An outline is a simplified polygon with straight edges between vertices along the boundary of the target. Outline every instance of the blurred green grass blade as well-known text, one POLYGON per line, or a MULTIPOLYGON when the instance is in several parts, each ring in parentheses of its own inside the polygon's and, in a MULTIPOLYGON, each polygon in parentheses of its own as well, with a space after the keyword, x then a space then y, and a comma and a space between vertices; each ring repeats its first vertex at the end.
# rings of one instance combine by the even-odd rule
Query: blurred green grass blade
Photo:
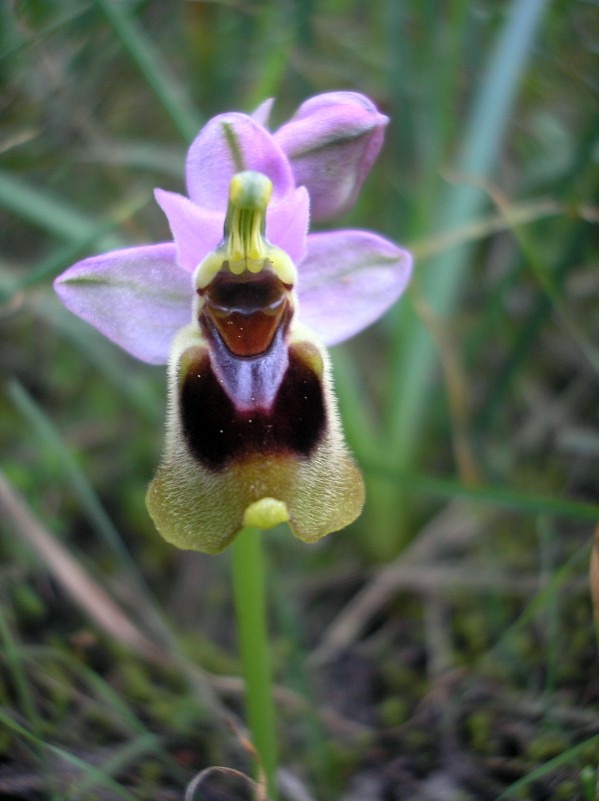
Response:
MULTIPOLYGON (((82 678, 98 697, 99 701, 106 707, 113 709, 119 720, 119 725, 125 724, 129 730, 138 735, 148 735, 149 731, 127 704, 124 696, 113 688, 110 683, 89 667, 79 661, 71 660, 75 663, 75 667, 80 673, 82 678)), ((69 655, 61 653, 62 658, 68 659, 69 655)))
POLYGON ((296 32, 297 5, 292 11, 287 4, 264 4, 262 8, 256 7, 256 42, 268 42, 270 46, 257 45, 262 55, 253 67, 256 73, 253 81, 251 94, 246 98, 247 109, 252 110, 267 98, 276 95, 284 73, 287 68, 290 52, 296 32))
POLYGON ((88 665, 81 661, 77 652, 46 645, 25 645, 23 649, 24 656, 29 664, 43 670, 42 666, 51 662, 61 663, 61 677, 65 683, 71 686, 73 681, 77 681, 77 686, 86 686, 97 698, 98 703, 102 705, 103 709, 113 709, 121 732, 125 726, 128 733, 143 735, 149 733, 149 729, 140 721, 122 695, 104 678, 88 665))
MULTIPOLYGON (((32 47, 33 43, 32 31, 25 25, 19 22, 15 7, 10 3, 0 3, 0 61, 6 60, 19 52, 32 47)), ((54 3, 53 6, 64 6, 68 9, 63 13, 59 12, 58 16, 54 18, 35 32, 35 42, 44 41, 57 32, 62 30, 66 27, 72 25, 80 18, 89 14, 92 7, 89 2, 82 2, 74 5, 54 3)))
MULTIPOLYGON (((460 175, 480 179, 488 178, 496 163, 515 96, 531 45, 545 4, 544 0, 516 0, 512 4, 507 19, 480 85, 462 140, 462 145, 456 168, 460 175)), ((427 407, 427 394, 436 359, 435 348, 429 335, 411 310, 400 323, 400 339, 393 358, 392 381, 389 390, 388 418, 390 438, 397 465, 403 467, 411 463, 420 435, 427 407)), ((472 246, 455 247, 419 266, 417 279, 426 301, 436 314, 446 317, 452 313, 468 274, 468 264, 472 246)), ((439 221, 438 230, 450 230, 467 224, 486 202, 486 196, 480 190, 468 185, 449 186, 441 201, 440 212, 430 217, 439 221)))
POLYGON ((161 613, 147 584, 144 580, 137 564, 125 546, 120 534, 105 510, 92 486, 65 445, 54 425, 21 384, 16 380, 8 381, 7 394, 15 406, 29 424, 45 447, 50 447, 58 467, 70 485, 89 520, 106 545, 115 555, 119 561, 119 565, 128 575, 137 596, 132 597, 132 601, 137 601, 138 610, 143 611, 144 623, 149 624, 161 644, 170 652, 176 652, 176 644, 172 633, 161 613))
POLYGON ((28 741, 53 754, 92 779, 95 784, 111 790, 115 797, 124 801, 136 801, 136 797, 119 785, 116 781, 99 769, 63 749, 45 741, 11 718, 4 710, 0 709, 0 722, 10 731, 28 741))
MULTIPOLYGON (((102 242, 106 247, 113 236, 115 242, 120 241, 119 236, 112 233, 122 222, 130 218, 148 203, 152 196, 145 194, 126 200, 110 211, 108 217, 101 219, 99 223, 86 225, 82 233, 74 233, 70 242, 63 246, 59 247, 17 279, 6 278, 0 271, 0 296, 6 298, 29 287, 54 277, 79 259, 87 255, 96 242, 102 242)), ((80 215, 81 220, 85 219, 80 215)))
POLYGON ((41 720, 38 714, 29 683, 27 672, 24 668, 19 649, 12 634, 8 621, 4 613, 4 607, 0 603, 0 642, 2 642, 2 661, 11 680, 19 700, 22 713, 32 727, 35 732, 39 732, 41 728, 41 720))
MULTIPOLYGON (((92 244, 96 243, 99 250, 109 250, 131 244, 112 229, 146 205, 151 196, 137 194, 117 204, 106 218, 99 221, 86 214, 73 209, 71 205, 43 189, 30 186, 21 179, 0 171, 0 206, 66 240, 68 244, 57 250, 19 280, 0 273, 0 290, 4 296, 32 285, 49 277, 87 253, 92 244)), ((152 393, 148 393, 147 383, 142 385, 120 359, 114 359, 115 347, 101 340, 98 335, 61 307, 44 296, 37 300, 37 306, 43 315, 64 332, 72 343, 114 383, 120 393, 130 399, 138 410, 154 425, 161 424, 162 404, 152 393)))
POLYGON ((90 236, 86 235, 73 242, 58 248, 48 257, 42 260, 17 279, 11 279, 0 273, 0 298, 5 301, 13 295, 36 284, 53 278, 73 263, 87 254, 96 240, 111 230, 115 224, 106 223, 98 228, 97 232, 90 236))
MULTIPOLYGON (((538 295, 527 321, 516 329, 508 355, 502 368, 497 373, 487 401, 474 421, 474 428, 479 431, 487 429, 498 412, 513 381, 515 376, 525 363, 530 353, 531 347, 552 309, 551 303, 547 294, 543 293, 538 295)), ((594 234, 593 226, 586 223, 578 223, 565 239, 565 243, 552 277, 553 283, 558 286, 565 278, 569 268, 583 257, 587 243, 594 234)))
POLYGON ((599 373, 599 353, 578 324, 576 320, 569 312, 562 297, 563 282, 555 278, 551 269, 547 270, 546 261, 540 253, 538 245, 523 228, 512 219, 510 207, 506 206, 503 212, 507 223, 529 268, 533 273, 546 296, 553 310, 561 320, 564 329, 579 349, 591 368, 599 373))
MULTIPOLYGON (((0 206, 27 221, 67 241, 79 241, 84 238, 94 238, 98 230, 98 221, 79 211, 46 189, 28 185, 25 181, 4 171, 0 171, 0 206)), ((118 235, 106 234, 101 237, 101 247, 106 250, 122 247, 125 243, 118 235)))
POLYGON ((599 746, 599 733, 580 742, 526 774, 526 775, 509 786, 498 796, 497 801, 503 801, 503 799, 521 799, 527 797, 522 794, 522 790, 532 783, 552 772, 556 771, 578 757, 588 752, 590 748, 596 745, 599 746))
MULTIPOLYGON (((471 116, 466 128, 466 135, 457 164, 458 171, 480 177, 486 176, 494 165, 529 52, 547 0, 513 0, 505 26, 498 41, 474 102, 471 116)), ((471 211, 461 207, 469 204, 478 208, 480 196, 468 187, 460 188, 460 208, 447 209, 449 219, 453 216, 462 219, 472 216, 471 211)))
POLYGON ((322 796, 328 798, 340 798, 342 791, 333 753, 334 748, 319 715, 319 708, 308 672, 310 661, 310 654, 303 641, 304 633, 298 625, 296 604, 297 600, 290 591, 286 577, 298 574, 298 565, 294 555, 286 568, 281 559, 273 560, 271 552, 270 590, 271 594, 270 606, 275 622, 276 630, 279 631, 286 650, 286 669, 283 678, 285 685, 303 699, 305 706, 302 715, 306 753, 314 755, 311 767, 319 786, 323 787, 322 796))
POLYGON ((141 26, 127 10, 122 2, 113 2, 113 0, 96 0, 97 4, 105 14, 128 54, 137 66, 144 79, 185 141, 191 141, 197 134, 201 126, 201 120, 186 93, 183 85, 173 74, 157 48, 152 42, 141 26))
MULTIPOLYGON (((390 378, 386 389, 385 428, 389 464, 405 473, 416 460, 418 448, 423 441, 423 428, 428 414, 431 382, 437 366, 437 350, 431 335, 416 313, 417 301, 410 301, 415 292, 420 299, 418 305, 426 305, 432 314, 446 321, 451 317, 468 278, 469 264, 473 250, 472 243, 451 248, 418 265, 410 290, 394 311, 396 330, 391 342, 389 374, 390 378)), ((470 184, 489 179, 497 162, 516 93, 546 0, 513 0, 474 98, 460 138, 461 145, 455 167, 460 184, 448 185, 437 204, 428 210, 433 235, 457 229, 472 222, 487 202, 486 193, 470 184)), ((399 551, 409 533, 408 521, 410 506, 401 486, 389 486, 387 490, 379 485, 373 519, 369 524, 378 532, 375 538, 369 538, 376 559, 389 559, 399 551)), ((417 214, 422 218, 423 208, 417 214)))
POLYGON ((334 375, 334 387, 339 403, 339 408, 343 423, 344 433, 350 447, 359 460, 375 460, 379 445, 377 436, 368 414, 362 393, 362 386, 361 377, 355 369, 355 365, 348 352, 343 346, 332 348, 330 354, 334 375))
MULTIPOLYGON (((487 401, 475 420, 475 428, 480 431, 490 426, 516 375, 525 363, 532 344, 537 338, 552 309, 549 297, 542 293, 537 298, 526 322, 518 328, 513 338, 509 353, 502 368, 497 373, 487 401)), ((598 141, 599 119, 596 113, 592 118, 558 184, 557 196, 566 199, 573 194, 577 199, 581 180, 590 181, 591 190, 590 203, 597 203, 597 168, 593 164, 593 157, 598 141)), ((570 267, 584 259, 585 249, 595 235, 594 225, 578 218, 561 239, 563 244, 551 273, 550 279, 556 291, 560 289, 570 267)), ((473 332, 473 341, 486 342, 485 332, 479 329, 473 332)), ((521 267, 519 262, 513 270, 514 276, 521 267)))
MULTIPOLYGON (((117 346, 107 340, 94 329, 66 310, 56 299, 49 297, 41 297, 37 302, 36 307, 40 314, 53 325, 86 360, 93 365, 109 380, 119 395, 128 399, 136 410, 140 414, 155 428, 159 429, 163 426, 164 395, 162 384, 156 385, 143 376, 131 369, 131 357, 121 352, 117 346)), ((165 370, 160 367, 148 367, 152 370, 165 370)))
POLYGON ((59 469, 72 488, 93 525, 105 543, 131 573, 136 574, 138 569, 126 549, 118 532, 102 506, 89 482, 64 444, 58 432, 48 417, 19 382, 13 379, 8 383, 7 394, 17 410, 29 425, 45 449, 51 450, 59 469))
MULTIPOLYGON (((8 382, 7 393, 16 408, 29 425, 45 448, 50 449, 56 461, 57 467, 71 487, 91 523, 106 545, 118 558, 120 567, 126 571, 136 588, 143 596, 147 610, 153 612, 153 618, 156 622, 161 620, 148 588, 143 581, 138 567, 126 548, 119 533, 108 516, 91 485, 64 444, 55 427, 29 394, 17 380, 8 382)), ((166 625, 162 624, 160 628, 166 642, 171 642, 166 625)))
POLYGON ((573 519, 592 521, 599 519, 599 504, 590 503, 546 496, 531 495, 502 487, 484 486, 471 487, 454 480, 428 476, 416 473, 402 473, 379 464, 366 463, 364 469, 386 480, 393 488, 402 487, 418 494, 431 495, 443 498, 454 499, 458 498, 475 502, 480 502, 514 510, 526 514, 542 513, 567 517, 573 519))
POLYGON ((117 165, 146 172, 161 173, 180 181, 184 172, 186 151, 183 147, 158 143, 150 141, 129 141, 118 139, 103 139, 98 143, 94 143, 88 148, 78 151, 77 155, 82 161, 102 166, 109 165, 117 165))
MULTIPOLYGON (((77 660, 74 665, 79 674, 98 698, 99 702, 113 709, 120 726, 124 723, 128 726, 129 730, 140 737, 148 738, 154 738, 155 743, 147 742, 157 756, 175 772, 181 771, 181 767, 175 758, 166 748, 162 738, 157 738, 156 734, 150 731, 144 722, 139 719, 126 701, 124 696, 107 681, 91 668, 77 660)), ((60 652, 58 657, 73 660, 70 655, 60 652)))
MULTIPOLYGON (((560 626, 559 621, 565 617, 567 611, 562 609, 562 599, 557 590, 548 594, 542 620, 540 624, 544 630, 546 649, 544 691, 544 695, 549 706, 553 693, 558 692, 559 660, 562 645, 560 639, 560 626)), ((559 569, 559 558, 557 544, 559 538, 552 521, 547 515, 541 514, 537 516, 536 524, 539 547, 539 583, 543 586, 559 569)))
MULTIPOLYGON (((115 749, 111 756, 103 762, 100 768, 100 777, 114 776, 133 766, 141 757, 156 753, 161 747, 160 740, 156 734, 147 732, 115 749)), ((77 797, 85 798, 88 793, 98 787, 100 779, 90 771, 80 779, 70 784, 70 792, 77 797)))
POLYGON ((523 226, 550 217, 557 217, 565 212, 563 205, 550 198, 543 198, 513 203, 509 209, 509 221, 504 215, 493 213, 478 217, 459 227, 431 236, 408 243, 409 250, 417 261, 439 254, 454 246, 469 243, 474 244, 495 233, 509 230, 515 225, 523 226))

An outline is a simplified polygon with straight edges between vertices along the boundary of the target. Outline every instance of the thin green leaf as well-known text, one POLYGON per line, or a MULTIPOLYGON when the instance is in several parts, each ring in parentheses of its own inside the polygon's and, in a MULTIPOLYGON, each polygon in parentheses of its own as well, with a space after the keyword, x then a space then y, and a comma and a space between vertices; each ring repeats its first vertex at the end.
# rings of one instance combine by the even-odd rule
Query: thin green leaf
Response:
POLYGON ((40 730, 41 720, 38 714, 28 679, 27 673, 23 668, 20 650, 13 636, 2 606, 0 604, 0 640, 3 644, 2 657, 15 688, 24 715, 36 733, 40 730))
POLYGON ((542 765, 526 774, 525 776, 512 784, 499 795, 497 801, 515 797, 521 798, 521 795, 514 795, 533 782, 553 772, 577 758, 589 749, 599 743, 599 734, 587 739, 570 748, 542 765))
MULTIPOLYGON (((36 300, 36 310, 44 318, 69 341, 70 345, 79 350, 85 360, 92 364, 114 386, 117 393, 131 402, 134 407, 149 423, 156 431, 162 427, 164 403, 162 385, 157 386, 149 381, 147 376, 131 369, 131 358, 74 315, 63 308, 55 298, 43 296, 36 300)), ((146 368, 155 370, 164 368, 146 368)))
MULTIPOLYGON (((73 234, 69 243, 55 250, 50 256, 45 258, 18 278, 14 278, 0 273, 0 290, 4 296, 9 297, 23 290, 54 277, 76 261, 88 254, 93 245, 97 243, 106 245, 114 235, 116 242, 119 235, 112 232, 123 222, 128 219, 147 204, 150 196, 144 193, 142 196, 128 200, 117 207, 96 225, 85 225, 83 232, 78 235, 73 234)), ((79 215, 80 221, 84 221, 83 215, 79 215)))
POLYGON ((126 50, 140 71, 144 79, 159 101, 184 140, 189 141, 197 134, 202 121, 192 105, 181 82, 176 78, 158 50, 141 26, 128 11, 123 4, 112 0, 95 0, 103 11, 126 50))
MULTIPOLYGON (((545 0, 515 0, 511 6, 506 23, 481 82, 462 140, 463 144, 457 162, 456 173, 479 180, 489 177, 496 163, 521 77, 545 4, 545 0)), ((436 358, 433 342, 414 316, 408 330, 402 331, 401 342, 392 371, 394 380, 389 392, 389 416, 392 450, 398 460, 397 466, 404 467, 412 461, 427 406, 426 397, 436 358)), ((471 248, 465 245, 445 251, 436 258, 419 266, 418 284, 427 302, 434 312, 442 316, 449 316, 455 307, 462 288, 467 279, 471 248)), ((467 183, 450 186, 442 199, 440 212, 435 217, 439 231, 457 229, 468 224, 487 201, 486 195, 467 183)))
POLYGON ((117 783, 114 779, 106 775, 104 771, 88 763, 64 749, 49 743, 35 735, 26 728, 15 721, 6 713, 0 709, 0 722, 9 730, 59 758, 88 777, 95 785, 108 788, 120 799, 124 801, 136 801, 136 797, 117 783))
MULTIPOLYGON (((69 242, 87 239, 94 241, 99 231, 98 221, 75 209, 69 204, 45 189, 31 186, 22 179, 0 170, 0 206, 33 224, 69 242)), ((101 248, 106 250, 123 246, 125 241, 113 234, 105 234, 100 241, 101 248)))
MULTIPOLYGON (((465 177, 462 184, 448 186, 437 209, 430 209, 430 219, 436 220, 436 231, 456 230, 470 223, 487 201, 486 195, 471 185, 472 178, 478 182, 489 178, 497 162, 517 91, 545 4, 544 0, 514 0, 480 83, 460 139, 462 143, 456 164, 456 172, 465 177)), ((430 383, 435 370, 437 357, 434 342, 407 299, 396 309, 397 323, 391 356, 390 379, 387 391, 386 430, 389 458, 397 469, 406 470, 415 460, 429 403, 430 383)), ((472 248, 470 243, 449 249, 419 266, 413 285, 434 314, 446 319, 452 315, 467 279, 472 248)), ((395 489, 378 499, 378 534, 380 555, 388 557, 400 549, 405 510, 409 505, 405 496, 395 489)))
POLYGON ((121 568, 126 571, 132 584, 143 599, 141 607, 151 614, 151 620, 164 643, 172 644, 172 636, 160 613, 148 587, 142 578, 138 567, 126 548, 118 531, 107 514, 88 480, 63 442, 52 422, 18 381, 14 380, 9 383, 7 392, 9 397, 45 447, 50 447, 55 458, 57 467, 62 473, 64 480, 70 485, 91 523, 106 545, 117 556, 121 568))
POLYGON ((416 473, 401 473, 379 464, 365 463, 364 469, 386 479, 396 489, 402 487, 415 493, 453 499, 458 498, 494 505, 527 514, 543 513, 563 516, 568 518, 593 521, 599 519, 599 504, 588 503, 546 496, 530 495, 502 487, 468 486, 453 480, 427 476, 416 473))

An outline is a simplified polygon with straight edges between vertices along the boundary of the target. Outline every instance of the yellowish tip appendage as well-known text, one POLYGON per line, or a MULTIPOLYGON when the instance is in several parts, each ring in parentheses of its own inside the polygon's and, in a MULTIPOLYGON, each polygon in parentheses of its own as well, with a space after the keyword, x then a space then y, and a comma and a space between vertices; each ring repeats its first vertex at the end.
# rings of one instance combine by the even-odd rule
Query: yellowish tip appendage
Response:
POLYGON ((243 519, 243 525, 265 529, 271 528, 281 523, 288 522, 289 518, 289 514, 285 503, 274 498, 266 497, 252 503, 246 508, 243 519))
POLYGON ((246 209, 258 211, 265 211, 269 202, 272 190, 272 183, 266 176, 260 173, 252 171, 243 172, 235 174, 231 180, 229 190, 229 202, 239 209, 246 209))
POLYGON ((247 269, 251 272, 260 272, 268 249, 264 237, 265 217, 272 190, 272 183, 265 175, 250 170, 234 175, 230 181, 228 210, 225 224, 226 244, 226 253, 230 270, 235 274, 240 274, 247 269))

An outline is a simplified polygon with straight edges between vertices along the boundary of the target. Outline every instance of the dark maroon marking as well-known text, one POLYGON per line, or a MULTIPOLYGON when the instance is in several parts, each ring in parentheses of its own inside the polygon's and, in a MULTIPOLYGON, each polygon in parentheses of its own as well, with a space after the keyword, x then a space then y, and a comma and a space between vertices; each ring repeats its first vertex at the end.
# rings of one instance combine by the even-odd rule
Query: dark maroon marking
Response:
POLYGON ((217 273, 211 283, 199 293, 205 296, 208 303, 214 307, 225 312, 235 311, 248 314, 259 311, 275 310, 281 302, 284 291, 289 288, 270 270, 264 269, 257 273, 244 272, 240 276, 225 271, 217 273))
POLYGON ((276 455, 291 454, 301 457, 308 457, 322 439, 326 425, 325 405, 320 379, 290 347, 289 366, 270 412, 260 410, 239 412, 221 387, 212 370, 208 356, 204 355, 189 364, 182 385, 179 403, 184 436, 193 455, 204 467, 217 471, 234 461, 250 454, 276 455))

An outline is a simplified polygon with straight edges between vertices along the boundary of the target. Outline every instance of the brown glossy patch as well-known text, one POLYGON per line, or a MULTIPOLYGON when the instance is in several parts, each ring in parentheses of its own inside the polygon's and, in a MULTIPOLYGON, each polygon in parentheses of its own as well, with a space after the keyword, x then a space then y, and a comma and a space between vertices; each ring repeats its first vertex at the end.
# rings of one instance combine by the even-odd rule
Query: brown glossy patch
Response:
POLYGON ((290 347, 288 368, 271 410, 267 412, 262 410, 238 411, 215 377, 207 354, 188 362, 186 375, 181 378, 180 411, 185 440, 194 456, 204 467, 217 471, 236 461, 241 461, 245 456, 261 454, 268 456, 289 454, 299 457, 309 457, 326 432, 326 413, 322 385, 310 362, 320 355, 314 346, 304 343, 298 348, 290 347), (306 360, 306 349, 315 351, 306 360))
POLYGON ((256 274, 245 274, 238 276, 225 272, 217 274, 211 284, 202 291, 205 301, 203 312, 208 316, 228 349, 233 355, 241 357, 250 357, 262 354, 270 347, 277 329, 289 317, 290 307, 288 297, 288 289, 275 274, 266 269, 256 274))

